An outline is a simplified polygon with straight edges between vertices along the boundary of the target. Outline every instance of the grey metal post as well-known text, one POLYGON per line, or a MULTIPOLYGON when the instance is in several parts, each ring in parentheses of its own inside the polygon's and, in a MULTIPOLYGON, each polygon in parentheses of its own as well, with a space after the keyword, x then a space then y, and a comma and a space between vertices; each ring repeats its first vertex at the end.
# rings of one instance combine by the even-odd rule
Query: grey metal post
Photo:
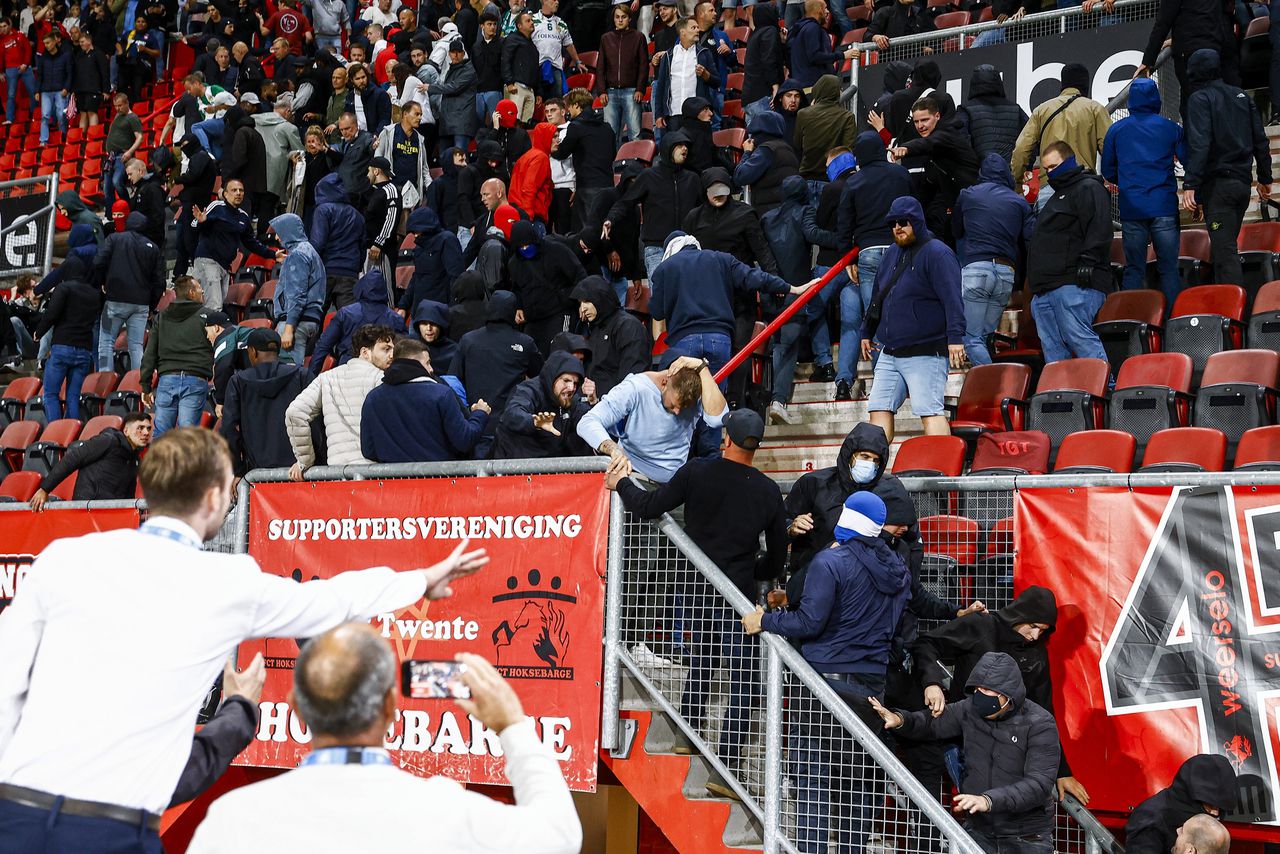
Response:
POLYGON ((623 505, 617 492, 610 494, 610 505, 606 581, 604 657, 603 662, 601 746, 604 750, 618 747, 618 728, 621 696, 619 652, 621 627, 624 519, 623 505))
POLYGON ((231 520, 234 527, 233 549, 235 554, 248 554, 248 533, 250 490, 249 483, 242 477, 237 485, 236 504, 233 510, 231 520))
MULTIPOLYGON (((56 227, 56 209, 49 214, 43 270, 47 273, 52 267, 53 249, 56 227)), ((54 206, 57 199, 59 174, 55 172, 49 176, 49 205, 54 206)))
POLYGON ((778 854, 780 848, 781 826, 782 754, 782 666, 780 658, 772 645, 766 645, 765 744, 765 794, 763 832, 765 854, 778 854))

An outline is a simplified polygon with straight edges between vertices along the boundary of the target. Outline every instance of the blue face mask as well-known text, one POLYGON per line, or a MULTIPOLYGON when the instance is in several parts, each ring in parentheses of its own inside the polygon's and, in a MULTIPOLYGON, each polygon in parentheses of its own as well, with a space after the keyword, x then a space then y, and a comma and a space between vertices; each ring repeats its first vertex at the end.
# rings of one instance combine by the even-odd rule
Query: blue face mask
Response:
POLYGON ((1078 165, 1076 158, 1072 156, 1065 159, 1054 169, 1048 172, 1047 175, 1051 182, 1058 176, 1076 168, 1078 165))
POLYGON ((533 259, 538 253, 538 246, 535 244, 529 244, 529 245, 517 248, 517 251, 520 256, 526 259, 533 259))
POLYGON ((851 467, 851 474, 855 483, 862 484, 870 483, 875 478, 878 467, 876 463, 868 460, 856 460, 851 467))

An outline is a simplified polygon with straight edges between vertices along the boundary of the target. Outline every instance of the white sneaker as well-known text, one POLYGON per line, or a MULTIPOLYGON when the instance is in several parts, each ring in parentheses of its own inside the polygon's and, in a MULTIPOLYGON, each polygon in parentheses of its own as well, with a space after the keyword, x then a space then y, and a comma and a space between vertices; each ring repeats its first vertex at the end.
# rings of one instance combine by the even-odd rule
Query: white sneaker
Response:
POLYGON ((643 668, 669 668, 674 665, 670 660, 656 655, 645 643, 637 643, 630 648, 630 653, 635 664, 643 668))
POLYGON ((775 401, 770 403, 766 413, 766 423, 771 424, 782 423, 790 425, 795 423, 795 419, 784 404, 775 401))

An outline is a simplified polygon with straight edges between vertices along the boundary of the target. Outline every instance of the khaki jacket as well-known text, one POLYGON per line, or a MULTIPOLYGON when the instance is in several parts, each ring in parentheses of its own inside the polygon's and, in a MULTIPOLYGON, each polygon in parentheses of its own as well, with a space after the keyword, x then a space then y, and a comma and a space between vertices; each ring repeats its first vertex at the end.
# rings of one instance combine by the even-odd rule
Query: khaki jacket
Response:
MULTIPOLYGON (((1011 167, 1015 182, 1021 185, 1024 173, 1032 165, 1030 158, 1038 140, 1040 152, 1053 143, 1062 140, 1071 147, 1080 165, 1095 172, 1106 134, 1112 121, 1104 106, 1085 95, 1078 98, 1049 122, 1050 117, 1072 96, 1081 94, 1077 88, 1067 88, 1057 97, 1040 104, 1033 112, 1017 139, 1011 159, 1011 167)), ((1045 169, 1041 168, 1039 177, 1042 186, 1046 179, 1045 169)))

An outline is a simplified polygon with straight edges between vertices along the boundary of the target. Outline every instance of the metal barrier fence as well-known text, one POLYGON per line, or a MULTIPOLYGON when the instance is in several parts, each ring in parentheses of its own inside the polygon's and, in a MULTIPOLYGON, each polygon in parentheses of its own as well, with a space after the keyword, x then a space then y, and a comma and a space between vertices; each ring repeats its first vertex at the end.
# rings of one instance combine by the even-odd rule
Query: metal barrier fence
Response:
POLYGON ((58 175, 54 173, 30 178, 0 182, 0 276, 12 276, 26 272, 42 273, 50 269, 52 263, 56 213, 55 202, 58 191, 58 175))

